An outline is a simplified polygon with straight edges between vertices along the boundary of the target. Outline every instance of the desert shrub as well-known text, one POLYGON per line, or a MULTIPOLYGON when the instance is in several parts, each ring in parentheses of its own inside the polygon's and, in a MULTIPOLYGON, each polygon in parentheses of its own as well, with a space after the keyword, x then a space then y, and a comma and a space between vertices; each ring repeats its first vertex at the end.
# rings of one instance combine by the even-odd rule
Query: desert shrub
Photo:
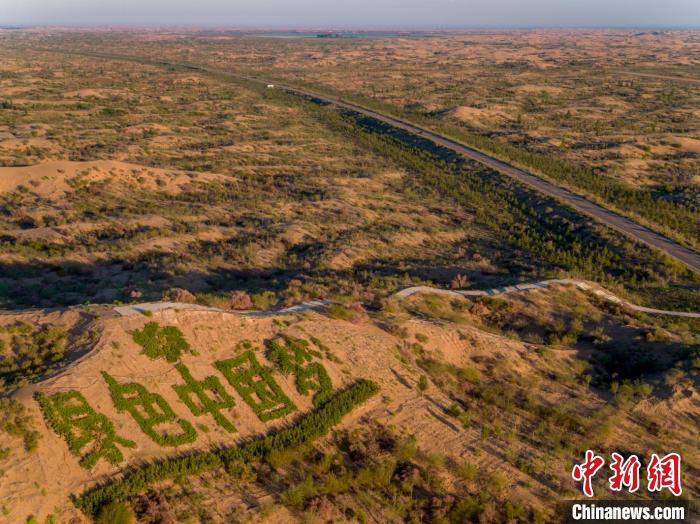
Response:
POLYGON ((16 400, 11 398, 0 398, 0 431, 4 432, 12 436, 22 439, 24 448, 29 453, 33 452, 37 449, 40 437, 40 433, 34 429, 35 422, 32 416, 28 414, 25 406, 16 400))
POLYGON ((330 304, 327 308, 327 312, 330 317, 334 319, 348 321, 352 321, 355 317, 355 313, 351 310, 345 306, 341 304, 330 304))
POLYGON ((86 469, 90 469, 102 458, 111 464, 117 464, 123 460, 123 455, 117 444, 124 447, 131 448, 135 447, 135 442, 119 437, 116 433, 114 426, 108 418, 102 414, 96 412, 88 403, 84 396, 78 391, 58 392, 49 396, 37 392, 35 397, 49 426, 67 442, 70 452, 74 455, 80 457, 79 464, 86 469), (82 453, 86 448, 86 454, 82 453))
POLYGON ((296 410, 296 406, 285 394, 273 378, 271 369, 260 364, 252 350, 248 350, 237 357, 222 361, 214 362, 217 368, 262 421, 267 421, 282 417, 296 410))
POLYGON ((230 309, 237 310, 251 310, 254 306, 253 302, 247 292, 240 290, 236 290, 231 293, 229 305, 230 309))
POLYGON ((478 499, 473 497, 466 497, 459 501, 448 514, 449 523, 460 524, 467 522, 474 522, 482 511, 482 505, 478 499))
POLYGON ((394 451, 394 455, 399 458, 403 460, 411 460, 415 458, 418 450, 415 437, 411 436, 397 443, 394 451))
POLYGON ((163 293, 162 298, 163 301, 167 301, 183 303, 196 303, 196 297, 192 293, 185 289, 179 288, 170 288, 163 293))
POLYGON ((255 294, 251 296, 251 300, 253 304, 257 309, 262 310, 267 310, 273 307, 277 304, 278 300, 277 296, 274 292, 270 291, 263 291, 263 292, 255 294))
POLYGON ((481 374, 478 369, 471 367, 462 367, 457 370, 457 376, 462 379, 474 385, 479 385, 481 381, 481 374))
POLYGON ((145 325, 143 329, 134 331, 132 334, 134 341, 142 347, 146 355, 153 359, 163 358, 170 362, 176 362, 180 357, 182 353, 191 351, 191 347, 184 337, 182 333, 177 327, 171 326, 160 327, 157 322, 150 322, 145 325))
POLYGON ((101 372, 108 385, 114 405, 120 412, 127 411, 132 416, 144 433, 160 446, 178 446, 196 441, 197 436, 196 431, 190 422, 178 417, 162 396, 148 391, 143 385, 136 383, 129 383, 121 384, 105 372, 101 372), (181 432, 177 434, 170 434, 157 431, 157 427, 162 424, 174 424, 180 426, 181 432))
POLYGON ((302 509, 307 500, 317 495, 318 491, 311 476, 306 476, 303 481, 289 488, 282 494, 282 498, 285 504, 297 509, 302 509))
POLYGON ((477 478, 479 472, 477 466, 470 462, 464 461, 457 465, 456 474, 462 479, 466 481, 475 481, 477 478))
POLYGON ((421 375, 419 378, 418 385, 417 383, 418 389, 422 392, 423 392, 427 390, 429 385, 426 375, 421 375))
POLYGON ((281 335, 280 337, 267 341, 268 351, 268 358, 285 374, 295 373, 295 385, 298 392, 303 395, 308 395, 311 390, 315 391, 313 402, 315 406, 319 406, 332 395, 332 383, 326 369, 318 362, 313 362, 313 357, 321 357, 320 353, 310 347, 310 342, 286 335, 281 335))
POLYGON ((134 524, 136 521, 134 513, 130 506, 121 502, 111 502, 102 508, 96 520, 96 524, 134 524))
POLYGON ((66 333, 62 328, 48 325, 44 325, 36 329, 30 324, 18 323, 0 329, 0 333, 5 332, 10 335, 10 343, 1 353, 6 353, 0 356, 0 378, 7 383, 16 383, 24 378, 33 378, 44 372, 52 365, 60 361, 64 358, 66 342, 66 333))
POLYGON ((379 391, 379 385, 370 381, 360 381, 337 393, 320 408, 299 418, 294 425, 273 432, 267 435, 249 441, 237 447, 212 451, 192 453, 153 463, 129 473, 110 484, 100 486, 80 496, 74 498, 75 505, 90 515, 96 515, 102 507, 114 501, 125 500, 129 497, 137 494, 156 482, 188 475, 198 474, 223 466, 234 471, 239 463, 266 460, 272 453, 297 448, 327 434, 330 429, 355 407, 365 402, 379 391))

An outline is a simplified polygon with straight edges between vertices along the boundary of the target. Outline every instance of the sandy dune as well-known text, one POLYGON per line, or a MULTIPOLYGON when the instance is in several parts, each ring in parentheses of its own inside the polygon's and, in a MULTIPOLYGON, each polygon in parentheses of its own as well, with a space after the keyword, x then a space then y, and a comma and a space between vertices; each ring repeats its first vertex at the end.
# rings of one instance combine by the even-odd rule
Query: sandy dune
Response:
POLYGON ((133 187, 139 187, 155 191, 165 191, 172 194, 178 194, 183 186, 195 180, 206 181, 222 181, 231 179, 220 175, 204 173, 193 173, 149 167, 117 161, 101 160, 83 162, 61 161, 53 161, 26 167, 0 167, 0 192, 12 192, 22 186, 46 198, 60 198, 70 191, 69 181, 77 179, 89 183, 107 180, 133 187))

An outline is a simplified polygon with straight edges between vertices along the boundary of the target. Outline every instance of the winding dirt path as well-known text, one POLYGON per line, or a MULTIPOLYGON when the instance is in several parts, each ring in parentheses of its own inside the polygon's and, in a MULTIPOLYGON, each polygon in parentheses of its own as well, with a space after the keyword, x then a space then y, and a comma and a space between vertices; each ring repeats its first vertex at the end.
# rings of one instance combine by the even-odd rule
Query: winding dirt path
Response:
MULTIPOLYGON (((493 296, 514 293, 525 292, 538 289, 545 289, 554 285, 569 285, 592 294, 610 302, 622 305, 630 310, 652 314, 692 318, 700 318, 700 313, 663 310, 636 305, 617 296, 601 287, 585 281, 572 279, 550 279, 527 284, 521 284, 484 290, 450 290, 425 286, 408 287, 396 293, 392 296, 401 300, 417 294, 433 294, 466 297, 493 296)), ((237 311, 214 308, 193 304, 170 302, 154 302, 115 307, 114 311, 122 316, 140 315, 147 311, 154 312, 170 309, 209 311, 249 317, 268 317, 300 313, 305 311, 322 309, 330 304, 330 300, 317 300, 274 311, 237 311)))

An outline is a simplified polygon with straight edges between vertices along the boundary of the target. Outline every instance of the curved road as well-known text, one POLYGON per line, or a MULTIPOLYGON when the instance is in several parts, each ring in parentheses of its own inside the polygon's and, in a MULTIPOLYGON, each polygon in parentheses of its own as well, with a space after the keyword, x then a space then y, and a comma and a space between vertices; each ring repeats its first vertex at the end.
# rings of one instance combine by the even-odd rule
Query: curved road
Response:
MULTIPOLYGON (((351 110, 429 140, 509 176, 549 196, 556 198, 580 212, 630 237, 647 245, 660 250, 683 264, 692 271, 700 272, 700 253, 682 245, 634 221, 590 201, 583 197, 505 162, 421 127, 338 98, 325 95, 301 88, 277 83, 275 87, 289 93, 318 100, 339 107, 351 110)), ((244 80, 261 85, 271 85, 268 81, 262 79, 192 64, 131 56, 46 49, 50 51, 116 60, 122 60, 169 67, 179 67, 230 78, 244 80)))
MULTIPOLYGON (((588 292, 610 302, 618 304, 632 310, 652 314, 693 318, 700 318, 700 313, 662 310, 636 305, 620 298, 601 287, 585 281, 572 279, 551 279, 528 284, 521 284, 485 290, 451 290, 426 286, 409 287, 395 293, 393 297, 401 300, 420 293, 468 297, 493 296, 548 288, 553 285, 565 285, 574 286, 583 291, 588 292)), ((317 300, 300 304, 291 307, 273 311, 242 311, 228 310, 186 303, 166 302, 156 302, 136 304, 115 307, 114 311, 121 316, 130 316, 142 314, 146 311, 156 312, 173 309, 178 310, 190 310, 216 312, 251 317, 269 317, 299 313, 309 310, 321 309, 331 304, 331 300, 317 300)))

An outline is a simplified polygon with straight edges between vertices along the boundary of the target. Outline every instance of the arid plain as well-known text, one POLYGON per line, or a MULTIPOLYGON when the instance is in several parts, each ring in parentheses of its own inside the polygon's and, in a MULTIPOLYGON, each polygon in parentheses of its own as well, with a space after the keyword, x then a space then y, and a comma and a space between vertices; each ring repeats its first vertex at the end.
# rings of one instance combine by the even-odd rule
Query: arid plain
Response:
MULTIPOLYGON (((552 278, 576 278, 640 305, 683 312, 700 312, 700 277, 682 264, 488 168, 362 116, 278 89, 280 82, 338 97, 420 124, 546 178, 696 250, 700 242, 700 36, 692 31, 495 31, 371 34, 350 38, 272 37, 261 32, 31 29, 0 31, 0 491, 3 522, 32 522, 256 522, 546 522, 556 520, 557 501, 581 495, 569 472, 588 448, 639 454, 678 452, 683 455, 684 498, 698 498, 700 320, 639 312, 568 285, 480 297, 418 294, 403 300, 394 294, 410 285, 473 291, 552 278), (323 299, 313 310, 275 314, 278 309, 323 299), (140 309, 138 303, 163 301, 181 304, 140 309)), ((595 485, 599 499, 613 496, 600 477, 595 485)))

